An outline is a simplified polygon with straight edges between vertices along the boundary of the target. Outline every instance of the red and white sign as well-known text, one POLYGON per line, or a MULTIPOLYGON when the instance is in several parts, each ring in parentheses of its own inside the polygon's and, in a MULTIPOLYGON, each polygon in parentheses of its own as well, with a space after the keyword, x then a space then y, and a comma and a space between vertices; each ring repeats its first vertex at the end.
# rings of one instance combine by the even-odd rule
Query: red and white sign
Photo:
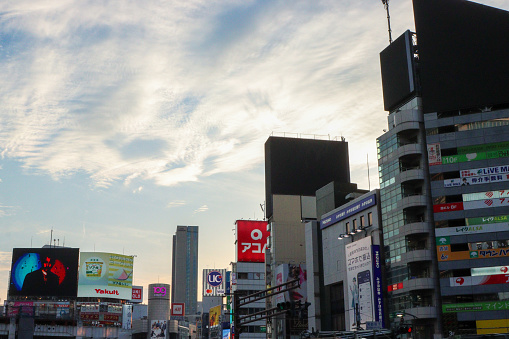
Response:
POLYGON ((141 286, 133 286, 132 289, 132 297, 131 302, 137 303, 141 303, 143 300, 143 287, 141 286))
POLYGON ((429 165, 431 166, 436 165, 442 164, 440 144, 438 143, 434 143, 436 144, 428 144, 427 147, 429 165))
POLYGON ((183 303, 172 303, 171 308, 171 315, 174 316, 184 316, 185 314, 185 304, 183 303))
POLYGON ((265 251, 267 244, 267 240, 269 233, 267 230, 267 221, 242 220, 236 220, 236 233, 237 239, 236 243, 237 249, 237 262, 265 262, 265 251))
POLYGON ((485 208, 500 207, 509 206, 509 198, 493 198, 495 199, 491 199, 472 201, 464 202, 463 205, 465 210, 476 209, 485 208))
POLYGON ((390 292, 402 289, 403 287, 403 282, 399 282, 401 283, 391 284, 393 285, 388 285, 388 292, 390 292))
POLYGON ((498 275, 476 276, 470 276, 450 278, 450 286, 454 287, 463 286, 476 286, 480 285, 499 284, 509 284, 509 274, 500 274, 498 275))
POLYGON ((433 206, 433 209, 434 213, 447 212, 463 210, 464 209, 462 201, 457 203, 452 203, 438 204, 433 206))

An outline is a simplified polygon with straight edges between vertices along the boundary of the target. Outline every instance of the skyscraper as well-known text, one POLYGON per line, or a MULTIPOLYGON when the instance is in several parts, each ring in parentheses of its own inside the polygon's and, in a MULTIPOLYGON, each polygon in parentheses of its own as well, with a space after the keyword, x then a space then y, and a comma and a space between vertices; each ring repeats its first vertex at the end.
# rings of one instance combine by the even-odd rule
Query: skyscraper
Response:
POLYGON ((171 297, 171 303, 185 303, 185 312, 190 315, 197 314, 197 291, 198 269, 198 226, 177 226, 176 232, 173 236, 172 261, 172 274, 171 297))

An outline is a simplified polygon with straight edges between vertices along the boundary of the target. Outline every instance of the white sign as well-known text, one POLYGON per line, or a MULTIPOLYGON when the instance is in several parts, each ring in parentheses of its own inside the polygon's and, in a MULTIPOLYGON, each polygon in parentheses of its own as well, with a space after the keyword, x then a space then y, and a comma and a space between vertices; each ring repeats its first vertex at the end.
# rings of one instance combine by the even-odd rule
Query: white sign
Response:
POLYGON ((461 178, 468 177, 476 176, 493 175, 508 173, 509 173, 509 165, 504 165, 502 166, 498 166, 482 168, 473 169, 461 170, 460 173, 461 178))
POLYGON ((491 199, 472 201, 463 202, 463 209, 465 210, 476 209, 486 208, 501 207, 509 206, 509 198, 494 198, 496 199, 491 199))
POLYGON ((471 176, 462 178, 448 179, 444 180, 444 187, 448 188, 451 187, 455 187, 473 185, 488 183, 492 183, 509 181, 509 174, 497 174, 495 175, 475 176, 471 176))
POLYGON ((489 233, 496 232, 505 231, 509 231, 509 225, 508 221, 503 223, 486 224, 478 225, 460 226, 456 227, 436 228, 435 233, 436 237, 449 236, 469 234, 489 233))
POLYGON ((348 331, 358 328, 358 321, 361 326, 366 323, 374 320, 373 285, 372 254, 372 250, 371 246, 372 242, 371 237, 367 237, 345 246, 345 252, 347 275, 348 297, 348 308, 349 320, 347 326, 348 331))
POLYGON ((427 147, 429 165, 431 166, 440 164, 442 163, 441 154, 440 144, 438 143, 434 143, 436 144, 428 144, 427 147))
POLYGON ((487 267, 475 268, 471 268, 471 276, 493 275, 502 274, 507 274, 509 271, 509 266, 497 266, 493 267, 487 267))
POLYGON ((496 190, 498 191, 493 191, 481 192, 465 194, 462 195, 463 201, 471 201, 488 199, 499 198, 505 198, 509 197, 509 190, 496 190))

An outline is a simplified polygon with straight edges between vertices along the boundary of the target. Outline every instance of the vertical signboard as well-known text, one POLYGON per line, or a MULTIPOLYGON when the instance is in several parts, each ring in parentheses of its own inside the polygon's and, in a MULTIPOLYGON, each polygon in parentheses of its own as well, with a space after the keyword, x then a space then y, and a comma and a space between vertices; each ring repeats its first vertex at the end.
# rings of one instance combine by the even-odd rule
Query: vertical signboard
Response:
POLYGON ((122 328, 125 329, 130 330, 132 327, 132 314, 133 306, 131 305, 122 305, 122 328))
POLYGON ((442 164, 441 153, 440 144, 438 143, 434 143, 436 144, 428 144, 427 147, 429 165, 431 166, 436 165, 442 164))
POLYGON ((220 322, 221 312, 221 305, 217 305, 217 306, 210 308, 209 313, 209 325, 210 327, 219 326, 220 322))
POLYGON ((236 232, 237 262, 265 262, 265 257, 264 255, 267 244, 267 240, 269 233, 267 230, 267 221, 243 220, 236 220, 236 232))
POLYGON ((133 286, 132 289, 132 295, 131 302, 134 303, 139 303, 143 302, 143 286, 133 286))
POLYGON ((80 256, 80 264, 78 290, 78 297, 102 297, 131 300, 132 296, 133 257, 118 254, 98 252, 82 252, 80 256))
POLYGON ((345 246, 346 256, 347 281, 348 291, 348 306, 349 318, 348 329, 353 330, 359 328, 365 328, 366 322, 380 322, 382 327, 384 322, 381 277, 380 249, 378 245, 371 247, 372 237, 367 237, 345 246))
POLYGON ((226 269, 203 269, 203 296, 223 296, 226 291, 226 269))

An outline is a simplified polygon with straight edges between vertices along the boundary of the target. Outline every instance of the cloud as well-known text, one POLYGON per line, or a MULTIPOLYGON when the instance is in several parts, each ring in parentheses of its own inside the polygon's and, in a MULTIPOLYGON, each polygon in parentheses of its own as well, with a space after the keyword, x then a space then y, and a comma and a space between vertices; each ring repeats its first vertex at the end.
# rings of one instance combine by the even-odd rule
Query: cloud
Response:
POLYGON ((381 105, 378 53, 386 43, 379 33, 386 24, 381 6, 362 1, 347 4, 330 1, 259 2, 251 1, 186 1, 130 3, 84 1, 80 2, 44 0, 36 5, 26 0, 0 4, 0 28, 5 33, 0 41, 0 70, 4 75, 0 81, 0 151, 2 156, 21 160, 26 169, 47 173, 56 178, 82 173, 88 174, 97 187, 107 187, 117 181, 129 186, 136 180, 148 180, 162 186, 173 186, 187 182, 198 182, 211 175, 247 171, 263 162, 263 143, 272 132, 343 135, 352 143, 379 134, 385 121, 381 105))
POLYGON ((167 208, 171 208, 178 207, 186 205, 186 202, 183 200, 177 200, 169 202, 166 206, 167 208))
MULTIPOLYGON (((3 217, 7 217, 16 215, 17 213, 21 208, 18 206, 9 206, 0 204, 0 218, 3 217)), ((0 181, 1 183, 1 179, 0 181)))
POLYGON ((202 206, 197 209, 193 211, 193 214, 205 212, 209 209, 207 205, 204 205, 202 206))
POLYGON ((0 251, 0 271, 8 271, 11 269, 10 265, 12 258, 12 253, 10 252, 6 252, 0 251))
POLYGON ((133 190, 133 194, 135 194, 140 193, 143 189, 142 185, 141 187, 140 185, 139 187, 133 190))

